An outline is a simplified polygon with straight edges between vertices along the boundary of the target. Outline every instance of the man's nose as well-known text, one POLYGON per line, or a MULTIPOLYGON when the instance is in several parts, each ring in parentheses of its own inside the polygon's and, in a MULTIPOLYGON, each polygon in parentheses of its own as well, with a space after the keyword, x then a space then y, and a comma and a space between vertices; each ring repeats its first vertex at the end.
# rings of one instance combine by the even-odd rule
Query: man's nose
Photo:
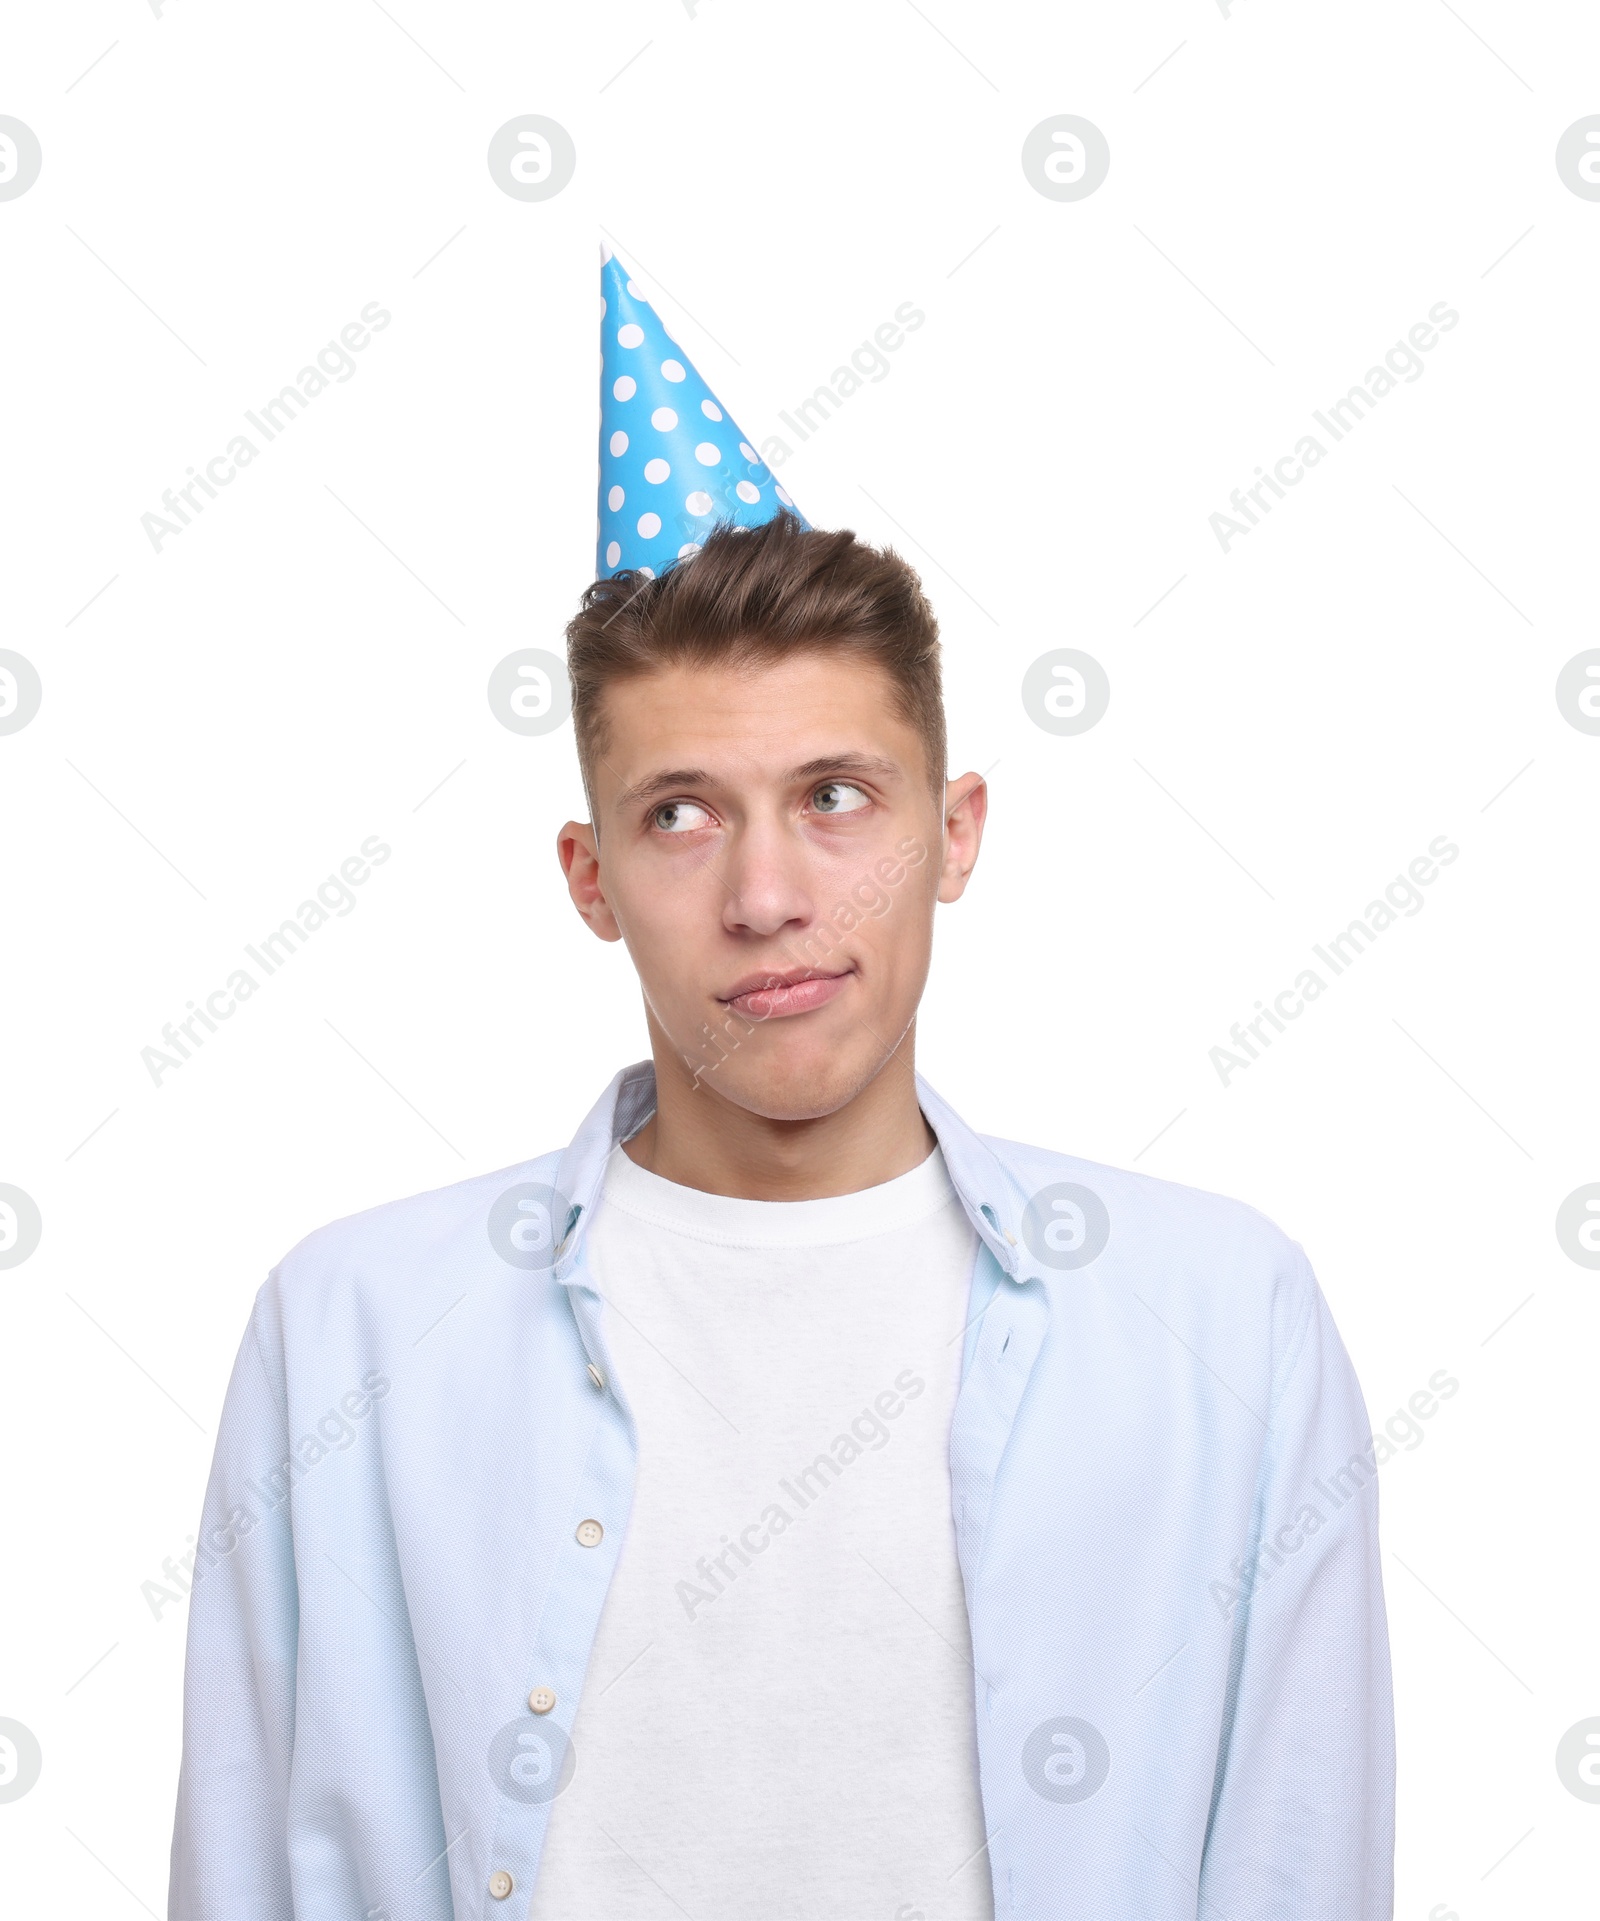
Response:
POLYGON ((724 926, 731 932, 771 937, 786 929, 808 926, 813 914, 813 900, 803 847, 777 822, 750 822, 743 827, 733 841, 721 872, 727 890, 723 908, 724 926))

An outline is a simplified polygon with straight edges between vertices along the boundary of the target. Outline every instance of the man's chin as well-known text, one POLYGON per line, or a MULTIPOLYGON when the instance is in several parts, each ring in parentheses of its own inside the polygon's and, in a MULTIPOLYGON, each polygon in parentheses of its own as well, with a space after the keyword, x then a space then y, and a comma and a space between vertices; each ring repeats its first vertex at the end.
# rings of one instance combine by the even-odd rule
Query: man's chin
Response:
MULTIPOLYGON (((857 1097, 888 1063, 882 1048, 823 1048, 813 1045, 768 1045, 757 1049, 748 1045, 695 1076, 699 1086, 751 1115, 777 1122, 816 1120, 837 1113, 857 1097)), ((762 1037, 776 1042, 777 1034, 762 1037)))

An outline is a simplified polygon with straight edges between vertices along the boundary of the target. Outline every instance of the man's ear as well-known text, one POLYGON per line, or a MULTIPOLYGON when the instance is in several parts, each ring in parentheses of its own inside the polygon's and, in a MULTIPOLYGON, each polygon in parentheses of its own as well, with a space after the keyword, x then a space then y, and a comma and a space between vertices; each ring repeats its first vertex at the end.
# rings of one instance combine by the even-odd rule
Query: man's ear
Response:
POLYGON ((581 917, 599 938, 610 942, 621 939, 621 930, 604 894, 596 837, 591 824, 568 820, 558 833, 557 854, 567 881, 570 896, 581 917))
POLYGON ((937 897, 940 902, 953 902, 961 897, 978 857, 987 810, 987 787, 982 775, 969 773, 947 782, 945 795, 944 852, 937 897))

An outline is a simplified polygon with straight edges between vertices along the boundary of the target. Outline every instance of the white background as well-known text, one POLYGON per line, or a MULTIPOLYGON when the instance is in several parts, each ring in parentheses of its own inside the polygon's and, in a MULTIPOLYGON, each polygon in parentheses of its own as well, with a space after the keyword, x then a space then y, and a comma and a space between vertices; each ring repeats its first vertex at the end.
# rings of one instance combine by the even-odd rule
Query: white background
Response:
POLYGON ((646 1049, 627 957, 590 939, 564 900, 552 835, 581 806, 569 731, 527 739, 498 724, 484 693, 495 662, 559 633, 593 566, 597 238, 607 231, 746 433, 761 439, 907 299, 928 322, 780 471, 810 519, 897 543, 922 570, 945 627, 953 768, 992 769, 993 824, 974 888, 942 917, 920 1065, 974 1125, 1250 1199, 1308 1248, 1380 1424, 1443 1367, 1461 1386, 1381 1478, 1400 1747, 1398 1915, 1474 1921, 1576 1912, 1600 1817, 1557 1779, 1557 1739, 1600 1708, 1591 1476, 1598 1275, 1561 1252, 1555 1210, 1600 1171, 1594 1112, 1594 814, 1600 739, 1567 723, 1554 697, 1561 664, 1593 645, 1595 203, 1557 176, 1558 136, 1600 106, 1600 24, 1586 9, 1418 0, 1317 9, 1270 0, 1085 9, 659 0, 560 10, 434 1, 92 0, 11 14, 0 104, 40 138, 40 179, 0 209, 6 363, 4 631, 44 681, 38 718, 0 743, 7 985, 0 1175, 39 1203, 40 1249, 0 1275, 8 1492, 0 1708, 43 1744, 40 1784, 0 1812, 9 1907, 63 1918, 164 1912, 186 1611, 140 1593, 194 1532, 220 1398, 254 1291, 281 1253, 324 1220, 561 1145, 614 1069, 646 1049), (189 1062, 154 1085, 140 1055, 373 833, 394 849, 357 897, 189 1062), (393 324, 194 524, 154 552, 139 520, 374 299, 393 324), (1224 554, 1207 521, 1441 300, 1460 323, 1266 520, 1224 554), (1441 833, 1460 857, 1261 1059, 1223 1085, 1207 1056, 1441 833), (577 142, 572 185, 540 204, 511 199, 488 173, 490 135, 524 112, 556 117, 577 142), (1047 199, 1023 175, 1023 137, 1058 113, 1086 115, 1110 141, 1110 178, 1084 201, 1047 199), (1110 712, 1075 739, 1035 727, 1019 697, 1028 664, 1069 644, 1105 665, 1110 712))

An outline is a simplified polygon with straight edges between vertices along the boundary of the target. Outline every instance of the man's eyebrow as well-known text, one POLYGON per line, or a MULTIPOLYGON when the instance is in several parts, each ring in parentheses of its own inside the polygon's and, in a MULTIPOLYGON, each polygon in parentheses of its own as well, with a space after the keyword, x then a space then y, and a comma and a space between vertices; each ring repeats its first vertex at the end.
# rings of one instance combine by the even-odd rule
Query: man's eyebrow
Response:
POLYGON ((676 790, 713 785, 712 778, 704 769, 682 768, 663 770, 645 777, 638 782, 624 788, 617 801, 619 808, 643 804, 676 790))
POLYGON ((854 752, 844 752, 837 755, 818 757, 792 770, 789 776, 791 782, 821 779, 829 776, 876 775, 894 778, 900 777, 904 771, 898 763, 886 758, 854 752))
MULTIPOLYGON (((787 781, 791 784, 834 777, 847 778, 854 775, 900 778, 904 770, 895 762, 886 758, 854 752, 845 751, 835 755, 817 757, 789 771, 787 781)), ((618 807, 646 806, 662 797, 688 789, 713 787, 718 783, 704 768, 677 768, 658 771, 625 788, 617 799, 618 807)))

